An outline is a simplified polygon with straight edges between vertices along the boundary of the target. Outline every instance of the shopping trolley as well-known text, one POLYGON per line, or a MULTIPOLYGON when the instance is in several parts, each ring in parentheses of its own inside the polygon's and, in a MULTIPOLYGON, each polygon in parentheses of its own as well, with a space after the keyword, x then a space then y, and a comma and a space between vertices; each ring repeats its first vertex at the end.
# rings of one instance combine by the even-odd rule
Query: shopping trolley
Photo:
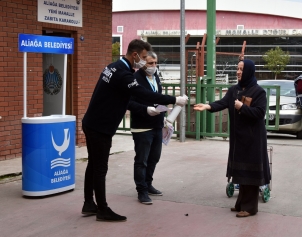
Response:
MULTIPOLYGON (((270 145, 267 149, 269 156, 269 164, 270 168, 271 178, 270 184, 267 184, 259 187, 259 192, 262 198, 263 202, 268 202, 270 198, 270 192, 272 189, 272 161, 273 147, 271 146, 270 145)), ((228 182, 227 186, 226 187, 226 194, 228 197, 232 197, 234 193, 234 191, 238 191, 239 189, 239 184, 235 184, 232 182, 228 182)))

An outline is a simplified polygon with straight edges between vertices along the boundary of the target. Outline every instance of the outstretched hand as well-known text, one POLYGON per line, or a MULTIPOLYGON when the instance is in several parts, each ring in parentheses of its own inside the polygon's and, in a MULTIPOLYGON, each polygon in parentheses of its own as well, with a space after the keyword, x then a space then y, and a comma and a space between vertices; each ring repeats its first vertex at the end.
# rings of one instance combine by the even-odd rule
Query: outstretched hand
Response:
POLYGON ((188 98, 186 95, 182 95, 184 96, 180 96, 176 97, 176 103, 174 104, 181 106, 182 107, 187 104, 188 98))
POLYGON ((209 110, 211 109, 211 106, 207 104, 203 104, 202 103, 194 105, 194 108, 192 108, 196 111, 200 111, 209 110))

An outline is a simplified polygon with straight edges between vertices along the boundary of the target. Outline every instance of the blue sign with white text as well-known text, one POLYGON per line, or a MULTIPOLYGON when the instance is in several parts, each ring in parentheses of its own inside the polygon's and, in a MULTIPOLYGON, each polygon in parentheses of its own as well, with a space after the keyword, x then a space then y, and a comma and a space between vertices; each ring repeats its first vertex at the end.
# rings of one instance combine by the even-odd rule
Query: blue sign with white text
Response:
POLYGON ((22 52, 48 53, 59 54, 73 54, 74 50, 74 40, 73 38, 61 37, 45 36, 41 35, 19 34, 19 51, 22 52))

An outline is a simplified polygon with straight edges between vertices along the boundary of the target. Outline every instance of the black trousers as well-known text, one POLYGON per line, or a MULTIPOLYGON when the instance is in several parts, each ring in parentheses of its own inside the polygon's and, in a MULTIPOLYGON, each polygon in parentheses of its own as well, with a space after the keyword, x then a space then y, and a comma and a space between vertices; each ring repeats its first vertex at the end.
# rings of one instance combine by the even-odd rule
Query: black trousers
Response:
POLYGON ((108 161, 111 147, 112 143, 112 136, 105 134, 100 133, 88 128, 83 125, 82 128, 85 134, 86 138, 86 142, 88 154, 88 162, 85 174, 84 191, 84 195, 85 201, 93 201, 93 192, 94 192, 97 205, 99 210, 104 210, 108 207, 106 200, 106 176, 108 169, 108 161))
POLYGON ((240 183, 239 193, 235 206, 236 210, 241 211, 245 211, 250 213, 251 214, 256 214, 258 211, 258 204, 259 190, 259 186, 249 185, 241 185, 240 183))
POLYGON ((161 155, 162 147, 162 128, 155 128, 149 131, 132 133, 135 146, 134 148, 136 153, 135 157, 134 168, 134 180, 136 185, 136 189, 138 193, 148 193, 148 189, 151 185, 153 180, 153 176, 156 166, 159 161, 161 155))

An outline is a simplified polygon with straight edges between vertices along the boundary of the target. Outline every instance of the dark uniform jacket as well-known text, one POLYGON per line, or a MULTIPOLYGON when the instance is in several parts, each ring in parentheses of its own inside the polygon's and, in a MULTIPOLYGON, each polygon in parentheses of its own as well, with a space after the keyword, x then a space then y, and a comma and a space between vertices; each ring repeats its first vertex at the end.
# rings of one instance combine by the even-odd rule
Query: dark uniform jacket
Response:
POLYGON ((230 143, 228 161, 227 172, 226 177, 231 178, 232 176, 232 182, 237 184, 261 186, 269 183, 271 178, 270 173, 267 150, 267 136, 264 119, 266 110, 266 92, 257 84, 240 92, 240 87, 236 86, 232 86, 221 100, 210 103, 211 108, 210 112, 216 112, 227 108, 229 112, 230 126, 230 143), (235 109, 234 105, 236 99, 241 100, 243 95, 253 98, 250 106, 243 104, 240 110, 235 109))
POLYGON ((302 75, 301 75, 294 80, 294 84, 296 95, 296 103, 298 107, 302 108, 302 75))
POLYGON ((172 96, 158 94, 146 89, 138 83, 133 74, 134 72, 129 61, 125 58, 122 59, 125 61, 119 60, 116 62, 109 64, 102 72, 92 95, 90 103, 82 121, 83 125, 98 132, 110 135, 114 135, 126 111, 131 95, 143 98, 147 101, 160 104, 173 104, 176 102, 176 98, 172 96))
MULTIPOLYGON (((151 102, 147 102, 145 98, 140 98, 136 96, 132 96, 130 101, 128 105, 128 110, 132 111, 131 112, 131 128, 141 129, 154 128, 163 128, 163 126, 164 112, 163 112, 158 115, 154 116, 150 116, 147 112, 147 107, 150 106, 155 107, 158 105, 151 102)), ((144 70, 140 68, 134 75, 137 80, 138 83, 143 86, 148 90, 153 91, 151 86, 149 83, 144 70)), ((162 92, 162 87, 160 81, 160 80, 157 74, 153 74, 155 75, 156 82, 158 86, 158 91, 154 93, 158 93, 161 94, 162 92)))

